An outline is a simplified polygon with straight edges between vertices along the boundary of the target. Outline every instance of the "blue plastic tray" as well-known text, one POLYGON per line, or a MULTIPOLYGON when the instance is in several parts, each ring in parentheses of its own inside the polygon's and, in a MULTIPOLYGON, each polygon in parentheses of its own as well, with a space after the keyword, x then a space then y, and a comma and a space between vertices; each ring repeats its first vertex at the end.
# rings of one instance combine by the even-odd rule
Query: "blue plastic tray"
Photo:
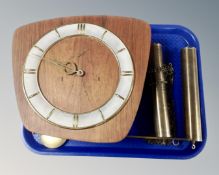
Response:
MULTIPOLYGON (((181 26, 175 25, 151 25, 152 29, 152 42, 160 42, 163 46, 164 62, 171 62, 173 66, 174 70, 173 93, 172 97, 173 101, 174 114, 176 126, 176 137, 185 137, 184 120, 183 112, 182 87, 181 67, 180 58, 180 49, 187 46, 195 47, 197 48, 197 52, 199 80, 200 100, 201 114, 203 138, 203 142, 196 143, 196 149, 191 149, 191 142, 185 141, 180 141, 180 145, 176 146, 171 145, 165 146, 157 144, 152 144, 142 139, 127 138, 118 143, 110 143, 106 144, 96 143, 92 143, 69 140, 62 147, 55 149, 50 149, 46 148, 39 143, 38 135, 33 134, 24 128, 22 134, 27 147, 35 153, 49 155, 66 155, 71 156, 75 155, 84 156, 97 156, 120 157, 158 158, 185 159, 195 157, 203 148, 206 142, 206 134, 207 136, 206 126, 204 100, 200 53, 199 43, 195 35, 189 30, 181 26)), ((144 91, 139 109, 133 125, 130 131, 129 135, 153 135, 152 110, 150 97, 150 93, 147 85, 145 85, 144 91), (147 108, 144 106, 150 106, 147 108)))

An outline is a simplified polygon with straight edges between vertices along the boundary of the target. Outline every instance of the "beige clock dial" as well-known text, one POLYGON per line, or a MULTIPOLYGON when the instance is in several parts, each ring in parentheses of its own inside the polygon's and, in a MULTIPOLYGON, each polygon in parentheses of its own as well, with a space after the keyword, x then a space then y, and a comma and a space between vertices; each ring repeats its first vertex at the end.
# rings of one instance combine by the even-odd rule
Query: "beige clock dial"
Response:
POLYGON ((58 126, 71 129, 83 129, 99 125, 114 117, 125 105, 132 91, 134 80, 134 68, 131 56, 128 49, 120 39, 114 34, 108 30, 97 25, 85 23, 77 23, 66 25, 56 28, 43 36, 31 49, 25 61, 23 72, 23 87, 26 98, 30 105, 39 116, 51 123, 58 126))

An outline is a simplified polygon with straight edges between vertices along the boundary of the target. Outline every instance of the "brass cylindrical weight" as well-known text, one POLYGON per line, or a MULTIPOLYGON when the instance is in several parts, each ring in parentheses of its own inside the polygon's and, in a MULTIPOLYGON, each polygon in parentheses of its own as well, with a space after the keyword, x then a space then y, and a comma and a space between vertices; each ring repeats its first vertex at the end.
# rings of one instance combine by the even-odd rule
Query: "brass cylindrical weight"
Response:
POLYGON ((164 73, 162 70, 163 62, 162 45, 159 43, 154 43, 152 47, 152 52, 153 56, 152 57, 152 64, 154 68, 155 87, 153 90, 155 91, 153 99, 154 103, 154 111, 155 127, 155 131, 156 137, 165 138, 171 137, 170 117, 168 109, 167 94, 167 89, 166 87, 167 81, 165 77, 164 73))
POLYGON ((202 141, 202 132, 201 123, 200 106, 199 93, 198 74, 197 61, 197 57, 196 48, 192 47, 186 47, 181 50, 182 75, 183 83, 184 108, 185 116, 185 121, 186 137, 194 143, 197 141, 202 141))

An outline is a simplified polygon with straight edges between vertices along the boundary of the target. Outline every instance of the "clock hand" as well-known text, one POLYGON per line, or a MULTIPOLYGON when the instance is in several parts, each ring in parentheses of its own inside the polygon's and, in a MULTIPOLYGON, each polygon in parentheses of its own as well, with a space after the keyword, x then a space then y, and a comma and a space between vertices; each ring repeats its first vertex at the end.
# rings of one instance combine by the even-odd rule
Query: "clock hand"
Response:
POLYGON ((65 64, 62 63, 56 60, 55 60, 48 58, 44 59, 46 58, 42 59, 47 62, 49 62, 57 66, 59 66, 63 68, 64 68, 65 72, 69 75, 71 75, 75 74, 79 76, 83 76, 84 75, 84 71, 80 69, 78 70, 77 66, 74 62, 74 67, 75 67, 74 69, 68 66, 72 66, 72 63, 68 62, 65 64))
POLYGON ((72 69, 68 67, 64 64, 62 64, 62 63, 52 59, 47 58, 42 60, 45 60, 43 61, 49 62, 53 64, 64 68, 70 69, 72 69))
MULTIPOLYGON (((44 60, 53 64, 59 66, 63 67, 66 73, 69 75, 77 74, 78 76, 82 76, 86 73, 82 70, 78 70, 77 65, 74 63, 73 63, 75 67, 75 70, 68 66, 72 66, 72 63, 68 62, 65 64, 62 63, 52 59, 48 58, 46 59, 44 59, 44 60)), ((88 50, 85 50, 83 51, 79 54, 77 56, 73 56, 68 59, 70 59, 76 57, 78 58, 84 55, 88 50)))
POLYGON ((88 50, 89 49, 82 51, 82 52, 75 56, 74 55, 68 59, 76 58, 74 57, 78 58, 84 55, 88 50))
MULTIPOLYGON (((75 64, 77 63, 73 63, 74 67, 75 67, 75 71, 71 72, 70 72, 65 69, 65 71, 68 75, 72 75, 76 73, 76 75, 81 76, 82 76, 86 73, 81 69, 78 69, 77 65, 75 64)), ((66 66, 68 65, 72 66, 72 63, 68 62, 67 61, 66 66)))

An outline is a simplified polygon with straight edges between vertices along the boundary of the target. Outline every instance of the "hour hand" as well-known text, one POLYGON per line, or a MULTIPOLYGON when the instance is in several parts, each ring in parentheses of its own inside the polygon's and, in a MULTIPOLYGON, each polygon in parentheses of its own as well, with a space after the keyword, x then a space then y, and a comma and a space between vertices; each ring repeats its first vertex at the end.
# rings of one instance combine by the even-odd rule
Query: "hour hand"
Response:
POLYGON ((74 62, 73 64, 69 62, 65 63, 65 64, 56 60, 49 58, 44 58, 43 60, 47 62, 51 63, 64 69, 64 70, 68 75, 72 75, 76 74, 78 76, 82 76, 84 75, 84 71, 80 69, 80 70, 78 69, 76 64, 74 62))

